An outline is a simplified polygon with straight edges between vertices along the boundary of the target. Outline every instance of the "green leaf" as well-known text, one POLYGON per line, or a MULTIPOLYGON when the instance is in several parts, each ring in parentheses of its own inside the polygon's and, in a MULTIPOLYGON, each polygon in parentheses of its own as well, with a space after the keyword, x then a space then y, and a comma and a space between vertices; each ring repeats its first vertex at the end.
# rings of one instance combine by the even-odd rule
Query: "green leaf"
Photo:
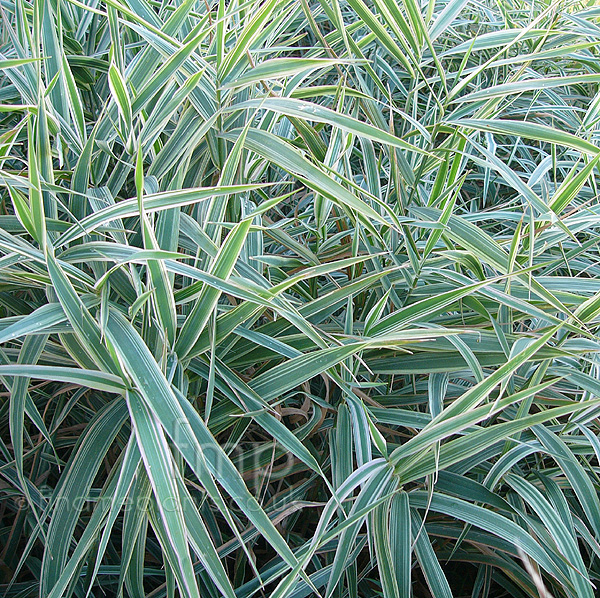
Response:
POLYGON ((593 156, 596 156, 600 150, 597 146, 568 132, 560 131, 559 129, 536 123, 512 120, 503 120, 491 119, 487 120, 475 119, 463 119, 450 123, 456 125, 497 134, 514 135, 528 139, 534 140, 571 148, 593 156))
MULTIPOLYGON (((391 146, 424 154, 423 150, 402 140, 386 131, 375 127, 359 120, 313 103, 291 98, 267 98, 260 100, 252 100, 236 105, 231 109, 256 108, 269 110, 292 117, 328 124, 355 135, 391 146)), ((257 135, 257 131, 252 131, 251 135, 257 135)))
POLYGON ((108 73, 108 80, 112 94, 125 125, 127 134, 132 131, 132 126, 133 122, 131 101, 127 89, 126 81, 114 63, 110 67, 108 73))
POLYGON ((183 515, 183 509, 175 478, 175 465, 164 433, 158 421, 135 391, 126 393, 127 401, 136 436, 138 446, 155 496, 157 508, 163 523, 167 541, 162 547, 166 557, 173 568, 180 591, 193 598, 200 596, 197 585, 187 539, 187 530, 183 515))

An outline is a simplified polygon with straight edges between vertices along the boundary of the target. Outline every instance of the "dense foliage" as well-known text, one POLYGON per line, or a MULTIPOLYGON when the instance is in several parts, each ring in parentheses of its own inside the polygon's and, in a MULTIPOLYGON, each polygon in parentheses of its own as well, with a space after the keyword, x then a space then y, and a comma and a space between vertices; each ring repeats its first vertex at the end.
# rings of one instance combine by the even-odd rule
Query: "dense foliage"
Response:
POLYGON ((593 598, 600 583, 600 357, 599 171, 600 149, 600 10, 593 1, 510 0, 0 0, 0 70, 0 591, 7 597, 220 597, 538 597, 593 598))

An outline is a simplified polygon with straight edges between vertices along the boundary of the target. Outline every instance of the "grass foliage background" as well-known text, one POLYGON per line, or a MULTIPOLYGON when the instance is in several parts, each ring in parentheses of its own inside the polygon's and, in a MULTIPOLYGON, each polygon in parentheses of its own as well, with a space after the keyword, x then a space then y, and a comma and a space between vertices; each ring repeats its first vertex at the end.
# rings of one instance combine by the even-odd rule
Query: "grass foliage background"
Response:
POLYGON ((0 0, 0 564, 4 597, 281 597, 535 597, 594 598, 600 579, 599 421, 600 405, 599 315, 600 11, 593 1, 390 0, 0 0))

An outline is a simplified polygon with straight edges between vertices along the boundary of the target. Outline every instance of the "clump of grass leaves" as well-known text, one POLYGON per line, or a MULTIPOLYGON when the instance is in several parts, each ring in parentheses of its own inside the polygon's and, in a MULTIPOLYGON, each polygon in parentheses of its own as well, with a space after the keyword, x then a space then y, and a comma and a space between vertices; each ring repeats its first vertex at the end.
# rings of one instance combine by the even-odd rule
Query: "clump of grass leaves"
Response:
POLYGON ((170 598, 520 597, 593 598, 600 583, 599 419, 600 401, 599 315, 600 10, 593 1, 378 0, 2 0, 0 4, 0 565, 3 596, 170 598))

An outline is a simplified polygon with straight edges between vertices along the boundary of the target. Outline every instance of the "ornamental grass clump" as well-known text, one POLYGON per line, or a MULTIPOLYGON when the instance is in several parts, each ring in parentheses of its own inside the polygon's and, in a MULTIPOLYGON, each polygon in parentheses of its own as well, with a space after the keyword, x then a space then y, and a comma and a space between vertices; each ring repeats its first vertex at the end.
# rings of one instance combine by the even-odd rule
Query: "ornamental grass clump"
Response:
POLYGON ((0 592, 7 598, 117 597, 130 598, 406 598, 595 597, 600 586, 600 342, 599 166, 600 154, 600 10, 593 1, 355 0, 1 0, 0 48, 0 592))

